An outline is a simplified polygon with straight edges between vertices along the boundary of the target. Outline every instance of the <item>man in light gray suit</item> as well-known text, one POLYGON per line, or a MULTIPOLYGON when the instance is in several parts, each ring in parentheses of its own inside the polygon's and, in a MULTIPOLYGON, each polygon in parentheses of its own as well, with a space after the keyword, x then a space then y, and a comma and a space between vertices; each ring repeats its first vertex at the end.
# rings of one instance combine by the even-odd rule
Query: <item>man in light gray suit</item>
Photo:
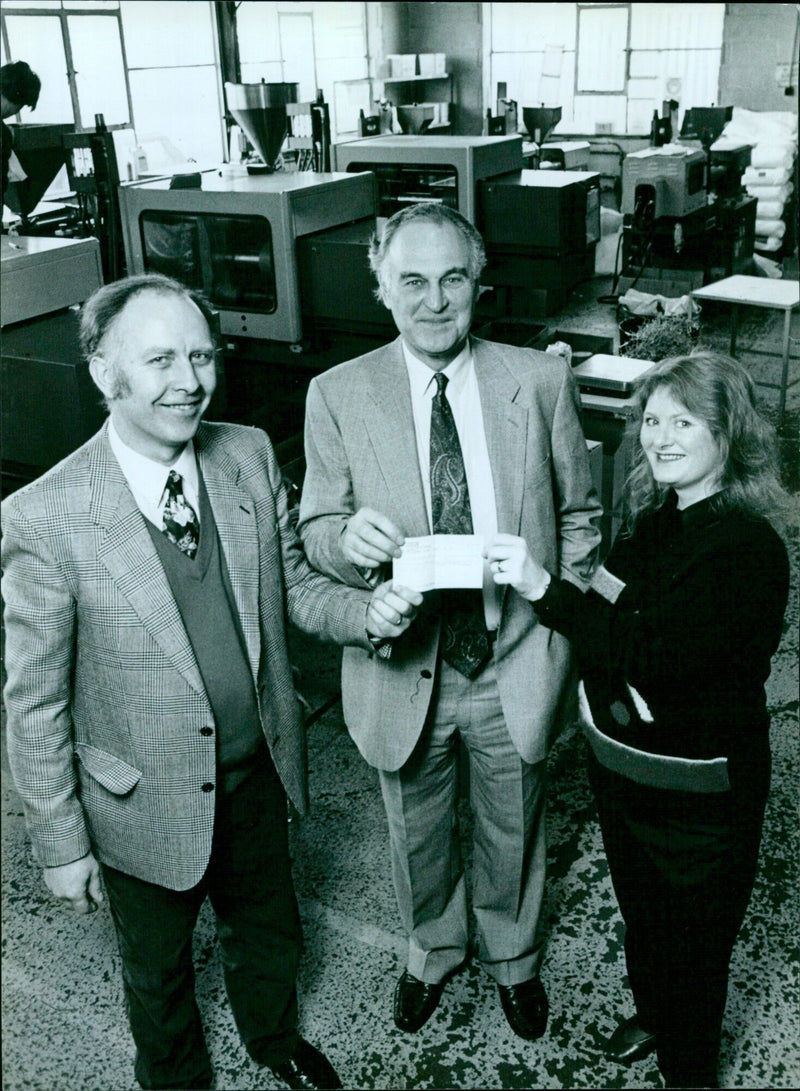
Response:
POLYGON ((370 255, 382 300, 391 311, 401 335, 394 343, 325 372, 309 385, 306 420, 306 472, 298 526, 308 558, 317 569, 354 587, 373 587, 410 537, 438 533, 481 534, 485 550, 483 590, 430 592, 412 629, 386 649, 345 649, 342 669, 344 717, 365 760, 378 769, 388 819, 394 882, 402 921, 409 935, 408 964, 394 991, 394 1020, 399 1029, 415 1033, 435 1011, 446 980, 468 957, 468 906, 457 828, 458 737, 469 755, 470 799, 474 823, 473 906, 478 928, 478 956, 497 982, 505 1016, 516 1033, 531 1040, 545 1033, 549 1004, 539 977, 544 941, 540 920, 545 878, 545 795, 548 743, 572 694, 568 643, 539 623, 533 605, 508 586, 503 566, 524 539, 532 554, 581 587, 590 575, 600 535, 594 524, 600 515, 579 420, 577 389, 569 369, 558 357, 478 340, 469 335, 485 254, 480 234, 458 213, 440 204, 422 203, 393 215, 370 255))
POLYGON ((363 647, 404 632, 422 596, 404 596, 387 583, 371 591, 348 589, 311 571, 295 535, 272 446, 260 430, 201 421, 215 387, 216 365, 207 304, 168 277, 141 276, 107 285, 83 309, 81 333, 92 376, 111 412, 99 433, 44 476, 10 496, 2 506, 9 757, 36 855, 50 892, 81 915, 97 909, 105 885, 120 947, 127 1010, 136 1046, 135 1075, 143 1088, 208 1088, 213 1080, 194 992, 191 934, 206 895, 216 915, 228 995, 239 1031, 251 1056, 291 1088, 341 1087, 331 1063, 298 1034, 295 980, 302 939, 288 855, 286 795, 302 813, 307 808, 306 745, 287 649, 286 620, 321 638, 363 647))

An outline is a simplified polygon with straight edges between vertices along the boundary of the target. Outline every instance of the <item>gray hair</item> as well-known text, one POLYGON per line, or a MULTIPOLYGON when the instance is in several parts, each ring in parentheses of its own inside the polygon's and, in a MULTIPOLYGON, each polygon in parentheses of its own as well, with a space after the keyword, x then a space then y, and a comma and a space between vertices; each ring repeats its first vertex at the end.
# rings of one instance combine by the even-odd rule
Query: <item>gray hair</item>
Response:
POLYGON ((394 238, 399 230, 410 223, 429 223, 439 226, 452 225, 468 247, 468 275, 476 285, 486 264, 486 254, 482 237, 475 227, 458 211, 439 202, 427 201, 413 204, 396 213, 387 221, 380 242, 375 235, 370 242, 369 263, 378 283, 376 295, 380 302, 386 303, 383 272, 385 261, 394 238))

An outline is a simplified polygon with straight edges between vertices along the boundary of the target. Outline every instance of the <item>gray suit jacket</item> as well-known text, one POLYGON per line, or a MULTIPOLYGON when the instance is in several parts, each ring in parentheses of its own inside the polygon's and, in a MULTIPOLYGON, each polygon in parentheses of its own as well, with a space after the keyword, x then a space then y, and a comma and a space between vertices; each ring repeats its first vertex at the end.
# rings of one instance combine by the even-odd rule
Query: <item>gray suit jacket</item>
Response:
MULTIPOLYGON (((44 867, 73 862, 92 848, 103 862, 130 874, 173 889, 187 889, 200 881, 210 856, 216 793, 202 787, 216 782, 215 737, 200 730, 215 723, 190 642, 145 523, 110 448, 105 428, 42 478, 11 495, 3 504, 3 589, 7 638, 7 684, 5 692, 11 770, 23 801, 36 857, 44 867)), ((368 644, 365 629, 367 592, 338 586, 310 570, 290 522, 279 470, 268 438, 258 430, 230 425, 202 423, 195 444, 240 615, 265 735, 286 792, 301 811, 307 807, 305 738, 286 647, 286 619, 327 640, 368 644)))
MULTIPOLYGON (((473 339, 472 346, 496 496, 498 531, 524 537, 533 556, 551 571, 583 586, 590 575, 600 535, 594 524, 601 511, 591 480, 576 385, 568 367, 559 357, 473 339)), ((309 559, 316 568, 353 586, 367 586, 361 573, 344 559, 338 541, 348 517, 364 505, 387 515, 408 537, 430 533, 416 448, 410 391, 400 338, 392 344, 323 373, 310 383, 306 420, 306 472, 298 527, 309 559)), ((343 703, 347 726, 368 763, 385 770, 396 770, 408 759, 421 732, 431 698, 439 638, 437 610, 424 610, 386 657, 346 648, 343 659, 343 703)), ((506 588, 495 652, 499 689, 508 728, 518 752, 528 763, 543 760, 566 693, 571 661, 566 640, 539 624, 533 605, 506 588)))

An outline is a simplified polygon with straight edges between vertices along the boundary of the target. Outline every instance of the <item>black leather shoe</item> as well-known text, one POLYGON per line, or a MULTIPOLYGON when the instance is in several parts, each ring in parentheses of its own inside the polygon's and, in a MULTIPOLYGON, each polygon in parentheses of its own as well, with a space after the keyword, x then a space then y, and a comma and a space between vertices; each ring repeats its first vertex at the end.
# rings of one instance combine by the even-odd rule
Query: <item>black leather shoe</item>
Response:
POLYGON ((395 987, 393 1012, 395 1024, 399 1029, 409 1033, 415 1033, 424 1025, 436 1009, 444 988, 444 982, 433 984, 422 982, 405 970, 395 987))
POLYGON ((536 1040, 545 1033, 549 1008, 546 992, 539 978, 535 977, 514 986, 497 985, 503 1010, 511 1029, 520 1037, 527 1040, 536 1040))
POLYGON ((605 1056, 622 1064, 628 1064, 646 1057, 656 1049, 656 1039, 654 1034, 643 1029, 639 1024, 637 1016, 633 1016, 619 1025, 608 1041, 604 1050, 605 1056))
POLYGON ((330 1063, 322 1053, 309 1043, 301 1038, 289 1060, 269 1067, 274 1076, 284 1082, 290 1089, 325 1089, 342 1089, 341 1081, 330 1063))

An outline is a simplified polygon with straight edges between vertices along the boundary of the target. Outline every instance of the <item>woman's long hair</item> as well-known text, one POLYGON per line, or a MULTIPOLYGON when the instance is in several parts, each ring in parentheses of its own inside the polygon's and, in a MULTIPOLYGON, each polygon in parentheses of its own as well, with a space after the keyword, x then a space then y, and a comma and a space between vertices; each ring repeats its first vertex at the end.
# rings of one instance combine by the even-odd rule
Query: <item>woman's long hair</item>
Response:
POLYGON ((781 523, 788 504, 788 497, 781 484, 776 434, 773 428, 756 410, 754 383, 740 363, 723 353, 704 351, 687 356, 672 357, 659 363, 638 382, 634 396, 634 413, 631 423, 635 449, 631 471, 626 482, 625 513, 629 530, 646 513, 661 506, 671 486, 656 483, 639 438, 639 433, 646 403, 656 389, 663 388, 690 413, 705 423, 719 447, 723 466, 719 491, 712 500, 720 509, 735 508, 765 517, 776 525, 781 523))

